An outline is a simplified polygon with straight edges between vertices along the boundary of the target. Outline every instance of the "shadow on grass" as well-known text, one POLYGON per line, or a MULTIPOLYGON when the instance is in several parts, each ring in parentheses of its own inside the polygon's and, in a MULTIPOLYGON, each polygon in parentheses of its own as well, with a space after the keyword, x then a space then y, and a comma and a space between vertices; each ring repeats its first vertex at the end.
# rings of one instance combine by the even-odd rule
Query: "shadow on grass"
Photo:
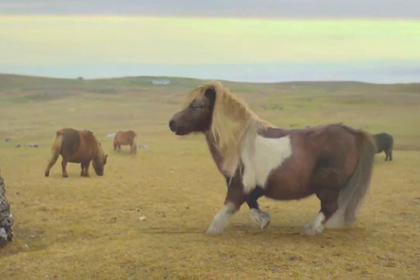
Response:
POLYGON ((142 233, 157 235, 199 235, 207 237, 217 237, 225 239, 236 239, 239 237, 246 239, 248 235, 251 238, 261 238, 264 240, 274 240, 278 239, 285 240, 299 240, 299 242, 307 240, 311 241, 316 240, 347 240, 352 242, 360 240, 361 241, 372 237, 374 233, 370 230, 356 226, 351 228, 333 229, 327 229, 320 235, 309 236, 301 234, 301 226, 276 226, 270 225, 268 229, 262 230, 254 225, 244 225, 228 226, 222 234, 210 235, 206 234, 207 228, 187 227, 182 228, 176 227, 158 227, 142 230, 142 233))

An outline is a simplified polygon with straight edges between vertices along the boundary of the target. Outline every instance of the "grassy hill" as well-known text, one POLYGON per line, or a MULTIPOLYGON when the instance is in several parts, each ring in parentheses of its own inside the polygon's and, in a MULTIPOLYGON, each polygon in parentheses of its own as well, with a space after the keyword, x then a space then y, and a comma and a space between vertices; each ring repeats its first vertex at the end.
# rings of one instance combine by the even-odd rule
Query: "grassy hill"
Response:
MULTIPOLYGON (((419 123, 416 109, 420 102, 420 83, 406 84, 372 84, 357 82, 298 82, 276 83, 247 83, 222 81, 223 85, 228 87, 249 102, 252 109, 277 125, 286 127, 311 125, 335 122, 343 122, 358 128, 363 128, 375 133, 383 131, 389 132, 397 137, 396 149, 420 149, 420 144, 417 140, 418 133, 415 128, 419 123)), ((16 104, 28 104, 27 106, 45 106, 47 112, 51 106, 70 106, 76 111, 82 110, 79 114, 61 112, 61 114, 69 114, 69 122, 85 113, 92 116, 99 114, 105 118, 110 129, 118 126, 123 117, 119 115, 122 109, 124 114, 131 113, 125 122, 138 127, 143 121, 164 124, 171 113, 178 109, 184 94, 205 81, 196 79, 165 77, 127 77, 107 79, 61 79, 12 75, 0 75, 0 103, 9 104, 8 109, 0 113, 6 119, 23 109, 16 104), (151 80, 170 80, 170 85, 153 85, 151 80), (119 120, 114 126, 112 119, 119 120), (94 105, 89 113, 91 101, 94 105), (138 116, 134 121, 133 116, 138 116), (144 110, 138 109, 144 106, 144 110)), ((91 119, 83 117, 88 125, 91 119)), ((0 133, 7 134, 3 128, 0 133)), ((44 118, 39 116, 38 121, 44 118)))
POLYGON ((383 154, 377 154, 371 193, 354 228, 343 230, 326 230, 322 236, 304 237, 297 234, 302 226, 310 221, 319 209, 319 202, 315 196, 301 201, 277 202, 261 198, 260 205, 272 215, 271 227, 262 232, 251 219, 246 205, 234 216, 224 234, 211 238, 204 234, 213 217, 222 205, 226 190, 225 183, 211 159, 202 136, 175 137, 168 129, 168 120, 179 109, 185 94, 204 81, 193 79, 162 77, 130 77, 90 80, 0 75, 0 168, 7 187, 7 194, 15 221, 16 241, 0 251, 0 278, 5 279, 224 279, 240 278, 245 279, 360 279, 418 279, 420 244, 420 195, 418 171, 420 167, 420 84, 398 84, 390 85, 344 82, 241 83, 226 81, 221 82, 247 101, 257 114, 279 126, 292 127, 340 122, 375 133, 386 131, 395 137, 394 161, 385 163, 383 154), (87 128, 97 135, 109 156, 104 177, 97 177, 91 169, 89 178, 81 178, 79 164, 68 164, 69 179, 61 178, 60 159, 53 168, 49 179, 43 176, 55 130, 62 127, 87 128), (128 155, 128 146, 119 154, 112 150, 111 139, 105 136, 120 129, 135 129, 139 134, 139 144, 145 144, 134 157, 128 155), (169 79, 170 85, 152 85, 151 79, 169 79), (40 148, 14 146, 37 142, 40 148), (146 221, 139 221, 139 216, 146 216, 146 221))

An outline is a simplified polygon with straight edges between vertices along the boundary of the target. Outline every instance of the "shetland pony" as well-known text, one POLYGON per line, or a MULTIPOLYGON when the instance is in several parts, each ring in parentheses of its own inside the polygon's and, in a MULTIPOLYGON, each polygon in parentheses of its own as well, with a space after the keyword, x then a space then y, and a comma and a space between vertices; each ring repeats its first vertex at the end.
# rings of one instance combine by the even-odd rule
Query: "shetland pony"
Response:
POLYGON ((121 150, 121 145, 129 145, 130 147, 130 153, 131 155, 135 155, 137 151, 137 136, 136 132, 132 130, 124 131, 119 130, 115 135, 115 136, 113 140, 113 145, 114 151, 116 151, 120 152, 121 150))
POLYGON ((81 163, 81 172, 80 176, 89 177, 89 172, 88 172, 91 160, 95 172, 98 176, 102 176, 104 173, 104 167, 107 161, 108 155, 104 153, 101 144, 91 131, 87 130, 77 130, 70 128, 64 128, 57 131, 51 149, 51 158, 48 163, 45 172, 45 177, 49 176, 50 170, 54 164, 55 164, 60 154, 62 157, 62 177, 68 177, 66 167, 68 162, 75 163, 81 163))
POLYGON ((263 229, 270 223, 270 215, 260 210, 257 201, 262 196, 277 200, 298 200, 316 194, 320 201, 320 210, 311 223, 303 227, 302 233, 310 235, 321 234, 325 227, 339 227, 353 224, 357 218, 364 199, 369 189, 373 169, 374 157, 376 147, 370 134, 341 124, 333 124, 302 129, 285 129, 279 128, 261 119, 249 109, 246 103, 231 93, 218 82, 212 82, 195 88, 188 96, 183 110, 175 113, 169 122, 169 129, 177 135, 185 135, 196 132, 204 133, 209 149, 220 172, 226 179, 228 189, 224 205, 214 218, 207 231, 208 234, 222 233, 232 215, 238 211, 243 203, 247 202, 251 210, 251 216, 263 229))
POLYGON ((388 158, 391 162, 392 160, 393 142, 393 136, 384 132, 383 133, 375 134, 373 136, 377 146, 377 150, 376 153, 380 153, 384 152, 386 156, 384 161, 388 161, 388 158))

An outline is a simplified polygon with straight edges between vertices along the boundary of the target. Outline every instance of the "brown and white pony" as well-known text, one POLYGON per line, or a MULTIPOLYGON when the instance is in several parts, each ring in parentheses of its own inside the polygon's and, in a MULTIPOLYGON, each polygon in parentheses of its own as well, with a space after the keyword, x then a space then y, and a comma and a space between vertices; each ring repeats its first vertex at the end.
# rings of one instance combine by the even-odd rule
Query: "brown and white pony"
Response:
POLYGON ((119 130, 115 135, 114 139, 113 140, 113 145, 114 151, 116 151, 120 152, 121 150, 121 145, 129 145, 130 147, 130 153, 131 155, 135 155, 137 151, 137 134, 136 132, 132 130, 124 131, 119 130))
POLYGON ((57 131, 51 149, 51 158, 48 163, 47 167, 45 171, 45 176, 49 177, 50 170, 57 160, 60 154, 62 157, 62 177, 68 177, 66 169, 67 163, 81 163, 81 172, 80 176, 89 177, 88 171, 91 161, 96 174, 101 177, 104 173, 104 167, 107 161, 108 155, 104 153, 101 144, 91 131, 87 130, 77 130, 70 128, 64 128, 57 131))
POLYGON ((303 129, 281 129, 261 119, 249 109, 246 103, 232 94, 218 82, 213 82, 195 88, 189 95, 184 109, 173 116, 169 122, 170 130, 177 135, 185 135, 195 132, 204 132, 209 149, 220 172, 225 176, 228 189, 224 205, 214 218, 206 233, 222 233, 230 218, 246 200, 251 210, 251 216, 263 229, 270 223, 270 215, 260 210, 257 201, 262 196, 277 200, 298 200, 316 194, 321 203, 320 211, 316 215, 312 222, 303 228, 302 233, 311 235, 323 232, 325 227, 337 227, 353 224, 359 215, 360 208, 369 189, 373 169, 374 157, 376 147, 370 134, 341 124, 333 124, 303 129))

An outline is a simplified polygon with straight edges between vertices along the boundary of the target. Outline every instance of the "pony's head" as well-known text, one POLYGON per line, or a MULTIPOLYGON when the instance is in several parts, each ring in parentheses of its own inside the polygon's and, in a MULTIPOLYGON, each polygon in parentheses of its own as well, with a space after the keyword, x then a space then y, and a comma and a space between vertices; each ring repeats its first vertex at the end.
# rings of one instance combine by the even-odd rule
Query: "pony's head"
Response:
POLYGON ((224 154, 232 152, 236 153, 240 140, 250 126, 254 132, 269 123, 260 119, 249 109, 247 104, 236 96, 231 93, 227 88, 223 88, 219 82, 212 82, 198 87, 189 94, 182 110, 174 114, 169 123, 169 129, 177 135, 185 135, 196 132, 211 132, 221 153, 224 154))
POLYGON ((212 121, 212 116, 216 99, 216 87, 209 85, 205 86, 201 86, 193 90, 188 96, 184 104, 183 103, 184 108, 173 116, 169 122, 169 126, 172 132, 173 132, 177 135, 185 135, 196 132, 204 132, 210 129, 212 121))
POLYGON ((98 176, 102 176, 104 173, 104 166, 106 165, 107 161, 108 154, 105 154, 101 146, 101 144, 98 140, 98 147, 97 152, 95 156, 92 161, 92 165, 95 171, 95 172, 98 176))

